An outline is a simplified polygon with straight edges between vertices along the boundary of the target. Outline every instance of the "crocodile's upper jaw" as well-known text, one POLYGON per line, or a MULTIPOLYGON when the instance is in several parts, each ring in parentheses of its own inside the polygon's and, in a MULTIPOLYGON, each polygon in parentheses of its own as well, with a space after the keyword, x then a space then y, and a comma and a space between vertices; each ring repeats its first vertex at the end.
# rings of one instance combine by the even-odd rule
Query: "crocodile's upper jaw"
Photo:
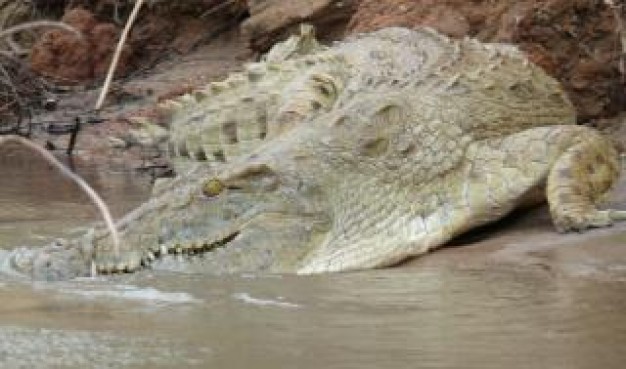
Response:
POLYGON ((226 164, 212 169, 202 165, 161 187, 148 202, 122 220, 121 234, 122 244, 121 254, 117 256, 106 234, 94 239, 96 263, 99 272, 106 273, 136 270, 142 265, 148 265, 166 254, 201 254, 203 262, 211 273, 263 270, 282 272, 295 272, 300 261, 328 230, 330 216, 326 202, 319 186, 313 178, 304 178, 309 174, 295 171, 294 164, 272 155, 258 156, 256 159, 226 164))

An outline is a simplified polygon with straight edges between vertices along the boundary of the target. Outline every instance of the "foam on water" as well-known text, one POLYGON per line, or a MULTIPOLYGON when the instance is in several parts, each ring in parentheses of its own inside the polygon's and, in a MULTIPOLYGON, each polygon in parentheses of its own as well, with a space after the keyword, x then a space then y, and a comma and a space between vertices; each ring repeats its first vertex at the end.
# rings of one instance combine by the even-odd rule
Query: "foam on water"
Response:
POLYGON ((190 294, 185 292, 164 292, 151 287, 140 287, 129 285, 99 286, 81 284, 76 286, 66 287, 59 289, 60 292, 76 295, 87 298, 112 298, 130 300, 156 302, 166 304, 179 304, 199 303, 203 302, 190 294))
POLYGON ((235 293, 232 295, 235 299, 243 302, 249 304, 261 306, 271 306, 285 308, 301 308, 302 306, 298 304, 288 302, 280 300, 263 299, 252 297, 247 293, 243 292, 241 293, 235 293))

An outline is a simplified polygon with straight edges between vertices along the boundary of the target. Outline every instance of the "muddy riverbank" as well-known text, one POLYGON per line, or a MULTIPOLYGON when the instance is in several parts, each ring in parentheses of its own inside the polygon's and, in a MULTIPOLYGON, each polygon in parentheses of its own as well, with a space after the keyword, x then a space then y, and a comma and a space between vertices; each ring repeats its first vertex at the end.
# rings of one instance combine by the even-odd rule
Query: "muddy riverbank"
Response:
MULTIPOLYGON (((602 126, 612 132, 622 130, 625 101, 626 80, 620 66, 624 31, 620 26, 619 17, 626 19, 626 8, 616 3, 588 0, 575 1, 551 0, 500 1, 495 7, 492 1, 379 1, 359 0, 341 1, 327 0, 282 2, 274 0, 248 1, 196 0, 183 3, 166 1, 152 2, 143 9, 129 39, 115 83, 105 107, 97 118, 92 111, 110 54, 125 17, 132 7, 132 2, 99 0, 94 2, 74 1, 37 2, 33 11, 26 4, 17 10, 12 2, 0 2, 0 13, 14 16, 5 21, 5 26, 32 17, 59 18, 84 32, 86 40, 78 41, 73 36, 54 29, 28 41, 34 52, 25 60, 40 74, 63 86, 62 90, 53 93, 57 111, 38 113, 32 118, 39 128, 58 122, 72 123, 77 116, 101 122, 95 125, 86 124, 79 139, 76 154, 90 160, 114 160, 136 168, 160 155, 134 146, 128 136, 133 117, 155 117, 155 102, 201 87, 209 81, 221 79, 296 30, 299 23, 308 22, 317 26, 317 34, 326 42, 389 26, 419 27, 428 26, 454 37, 475 37, 486 42, 504 42, 516 44, 529 55, 530 59, 563 83, 578 112, 580 123, 602 126), (78 42, 80 47, 69 47, 78 42)), ((41 143, 48 141, 62 152, 68 137, 51 137, 36 130, 34 137, 41 143)))

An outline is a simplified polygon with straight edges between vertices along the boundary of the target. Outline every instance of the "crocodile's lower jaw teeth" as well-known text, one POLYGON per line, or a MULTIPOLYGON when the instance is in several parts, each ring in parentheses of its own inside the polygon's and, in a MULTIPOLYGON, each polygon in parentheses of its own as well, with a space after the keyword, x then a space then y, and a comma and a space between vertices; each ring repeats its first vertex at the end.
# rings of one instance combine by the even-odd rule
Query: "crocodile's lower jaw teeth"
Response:
POLYGON ((217 241, 211 242, 196 241, 185 243, 173 243, 168 245, 162 244, 153 246, 147 251, 143 257, 139 258, 130 257, 130 259, 119 262, 116 265, 111 262, 106 262, 96 265, 96 269, 99 274, 107 274, 129 272, 137 271, 141 267, 148 267, 156 260, 166 255, 171 254, 176 254, 181 261, 184 254, 193 255, 210 252, 220 247, 224 247, 237 236, 240 232, 233 232, 217 239, 217 241))
POLYGON ((109 274, 113 270, 112 265, 109 264, 109 263, 105 263, 103 264, 99 264, 97 268, 99 273, 104 274, 109 274))
POLYGON ((125 271, 128 272, 132 272, 138 269, 139 269, 140 265, 141 265, 140 260, 141 259, 137 258, 133 257, 127 264, 125 267, 125 271))

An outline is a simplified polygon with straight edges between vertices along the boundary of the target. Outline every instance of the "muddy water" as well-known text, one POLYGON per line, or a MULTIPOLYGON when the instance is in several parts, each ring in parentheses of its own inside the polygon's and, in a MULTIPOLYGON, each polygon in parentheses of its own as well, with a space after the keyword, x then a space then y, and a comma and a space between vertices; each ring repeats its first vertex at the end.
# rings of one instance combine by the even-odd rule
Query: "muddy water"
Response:
MULTIPOLYGON (((0 248, 6 248, 21 244, 35 245, 47 242, 53 237, 68 236, 78 233, 91 223, 101 219, 95 208, 77 186, 61 175, 36 155, 17 147, 2 148, 0 152, 0 248)), ((65 163, 70 165, 106 200, 115 216, 121 216, 147 197, 149 186, 149 178, 134 176, 126 169, 109 166, 97 168, 81 161, 69 162, 65 163)))
MULTIPOLYGON (((626 274, 615 261, 606 262, 615 267, 613 274, 576 274, 558 266, 563 249, 529 247, 535 254, 528 258, 513 257, 528 239, 542 240, 542 229, 534 237, 524 230, 525 222, 511 220, 513 228, 462 248, 445 250, 399 268, 367 272, 308 277, 243 275, 220 277, 153 269, 132 275, 51 283, 34 283, 9 277, 0 278, 0 368, 279 368, 623 368, 626 361, 626 274)), ((67 181, 49 179, 46 165, 4 160, 2 180, 0 190, 2 241, 5 248, 14 241, 37 242, 43 236, 65 235, 97 216, 67 181)), ((119 172, 98 173, 86 167, 83 172, 119 213, 145 197, 146 183, 119 172)), ((587 260, 586 256, 564 253, 573 271, 587 260)), ((619 247, 619 233, 604 233, 596 237, 614 240, 607 247, 619 247)), ((581 253, 594 242, 588 240, 577 250, 581 253)))

